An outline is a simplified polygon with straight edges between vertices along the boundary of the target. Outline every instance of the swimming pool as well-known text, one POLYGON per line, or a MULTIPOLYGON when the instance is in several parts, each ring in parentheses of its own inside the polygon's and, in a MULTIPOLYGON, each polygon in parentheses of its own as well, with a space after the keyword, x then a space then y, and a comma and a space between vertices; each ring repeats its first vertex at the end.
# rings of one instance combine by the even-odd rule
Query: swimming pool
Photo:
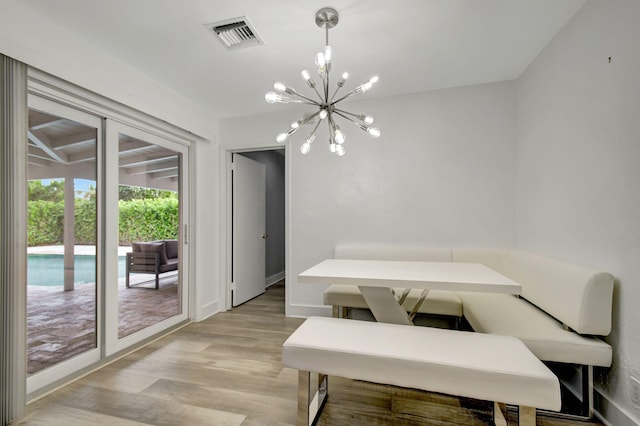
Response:
MULTIPOLYGON (((28 254, 27 263, 27 281, 28 285, 43 286, 64 286, 64 254, 28 254)), ((96 268, 95 255, 74 255, 74 284, 95 283, 96 268)), ((125 275, 125 256, 118 256, 118 277, 122 279, 125 275)))

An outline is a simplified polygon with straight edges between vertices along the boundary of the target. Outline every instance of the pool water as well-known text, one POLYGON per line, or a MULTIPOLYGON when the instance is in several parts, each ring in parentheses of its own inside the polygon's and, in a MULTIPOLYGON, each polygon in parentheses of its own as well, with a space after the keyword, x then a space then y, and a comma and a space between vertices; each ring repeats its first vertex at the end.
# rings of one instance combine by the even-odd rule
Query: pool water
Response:
MULTIPOLYGON (((43 286, 64 286, 64 255, 60 254, 29 254, 27 261, 27 281, 28 285, 43 286)), ((96 268, 95 255, 74 255, 74 284, 96 283, 96 268)), ((118 256, 118 277, 123 278, 126 272, 125 267, 125 256, 118 256)))

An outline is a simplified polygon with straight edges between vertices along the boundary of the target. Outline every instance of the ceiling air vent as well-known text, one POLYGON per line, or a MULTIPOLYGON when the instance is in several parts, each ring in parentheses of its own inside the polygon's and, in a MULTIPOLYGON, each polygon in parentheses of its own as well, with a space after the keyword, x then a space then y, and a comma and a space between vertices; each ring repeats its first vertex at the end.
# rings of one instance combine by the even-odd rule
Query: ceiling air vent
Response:
POLYGON ((208 24, 204 26, 223 43, 227 49, 236 49, 253 46, 261 45, 264 43, 246 17, 240 17, 208 24))

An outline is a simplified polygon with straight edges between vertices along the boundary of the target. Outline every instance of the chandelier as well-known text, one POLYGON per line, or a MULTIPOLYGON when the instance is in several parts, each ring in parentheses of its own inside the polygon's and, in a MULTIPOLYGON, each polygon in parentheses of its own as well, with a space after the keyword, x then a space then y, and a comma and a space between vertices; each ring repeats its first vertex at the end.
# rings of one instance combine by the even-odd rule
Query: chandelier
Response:
POLYGON ((326 120, 329 130, 329 150, 340 156, 345 154, 344 144, 346 137, 335 120, 338 116, 354 124, 374 138, 380 137, 380 129, 371 126, 374 120, 370 115, 352 113, 338 107, 340 102, 354 95, 365 93, 378 81, 379 77, 375 76, 336 99, 336 96, 345 84, 349 76, 347 72, 343 73, 337 83, 335 89, 331 94, 329 85, 332 55, 332 49, 329 44, 328 35, 329 29, 337 25, 339 17, 338 12, 332 8, 322 8, 316 13, 315 20, 318 26, 325 29, 326 41, 324 50, 316 54, 315 62, 318 68, 318 75, 322 82, 320 91, 307 69, 301 72, 302 77, 309 87, 314 90, 318 99, 306 96, 279 81, 273 85, 276 92, 270 91, 264 96, 267 103, 300 103, 315 106, 317 110, 292 123, 289 131, 278 134, 275 140, 279 143, 283 143, 303 125, 318 118, 317 123, 300 148, 302 154, 308 154, 316 137, 316 132, 321 123, 326 120))

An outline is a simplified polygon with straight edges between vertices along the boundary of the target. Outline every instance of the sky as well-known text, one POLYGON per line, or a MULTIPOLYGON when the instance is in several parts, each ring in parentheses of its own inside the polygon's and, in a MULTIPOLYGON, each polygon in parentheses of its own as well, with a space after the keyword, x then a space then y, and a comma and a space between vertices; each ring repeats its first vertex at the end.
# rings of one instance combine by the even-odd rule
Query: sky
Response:
MULTIPOLYGON (((74 185, 76 194, 76 198, 83 198, 86 191, 88 191, 90 186, 96 186, 96 182, 92 180, 80 179, 74 179, 74 185)), ((53 180, 64 180, 62 179, 41 179, 42 184, 46 186, 53 180)))

